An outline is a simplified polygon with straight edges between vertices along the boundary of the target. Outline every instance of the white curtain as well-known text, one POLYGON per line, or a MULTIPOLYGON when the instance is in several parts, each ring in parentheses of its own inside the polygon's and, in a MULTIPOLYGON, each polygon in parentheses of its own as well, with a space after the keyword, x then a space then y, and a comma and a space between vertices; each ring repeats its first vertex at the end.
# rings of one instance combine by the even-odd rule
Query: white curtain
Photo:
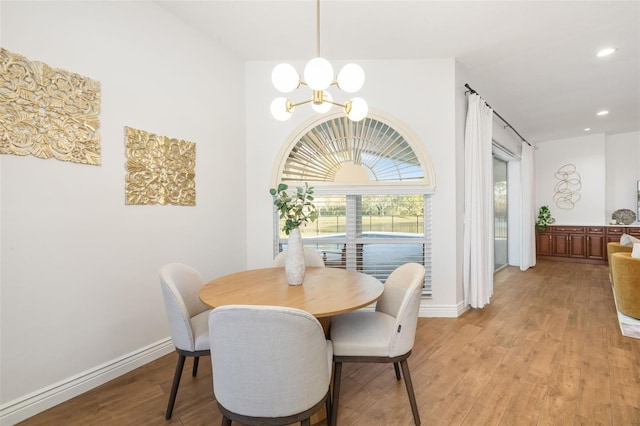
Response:
POLYGON ((469 305, 474 308, 480 308, 489 303, 493 292, 494 250, 494 230, 492 140, 492 117, 493 111, 478 94, 471 94, 468 98, 468 109, 465 132, 465 203, 464 226, 464 268, 463 275, 465 306, 469 305))
POLYGON ((525 142, 522 142, 521 169, 521 241, 522 247, 521 251, 520 268, 523 271, 536 265, 535 216, 534 158, 534 149, 525 142))

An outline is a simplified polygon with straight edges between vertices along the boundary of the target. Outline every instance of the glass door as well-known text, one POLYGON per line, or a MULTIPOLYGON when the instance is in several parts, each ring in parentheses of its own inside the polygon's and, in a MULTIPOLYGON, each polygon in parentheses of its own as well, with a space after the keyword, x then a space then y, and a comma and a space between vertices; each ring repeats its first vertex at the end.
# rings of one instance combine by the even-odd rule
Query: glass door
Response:
POLYGON ((508 232, 507 195, 507 162, 494 156, 493 161, 494 200, 494 270, 498 270, 508 264, 508 232))

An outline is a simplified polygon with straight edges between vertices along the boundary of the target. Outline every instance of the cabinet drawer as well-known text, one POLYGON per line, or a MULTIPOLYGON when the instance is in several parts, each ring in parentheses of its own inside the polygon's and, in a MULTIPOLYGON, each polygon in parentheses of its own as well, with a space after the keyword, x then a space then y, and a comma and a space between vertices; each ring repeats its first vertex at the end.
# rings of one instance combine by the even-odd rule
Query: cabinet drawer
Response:
POLYGON ((630 235, 634 236, 635 237, 640 237, 640 228, 638 227, 633 227, 631 228, 626 228, 625 232, 630 235))
POLYGON ((624 228, 622 227, 608 227, 607 232, 608 235, 614 235, 621 236, 624 232, 624 228))
POLYGON ((582 227, 560 226, 555 226, 554 228, 553 226, 553 232, 556 233, 567 233, 569 232, 584 233, 586 228, 582 227))
POLYGON ((603 227, 589 227, 588 229, 588 233, 591 234, 604 234, 605 228, 603 227))

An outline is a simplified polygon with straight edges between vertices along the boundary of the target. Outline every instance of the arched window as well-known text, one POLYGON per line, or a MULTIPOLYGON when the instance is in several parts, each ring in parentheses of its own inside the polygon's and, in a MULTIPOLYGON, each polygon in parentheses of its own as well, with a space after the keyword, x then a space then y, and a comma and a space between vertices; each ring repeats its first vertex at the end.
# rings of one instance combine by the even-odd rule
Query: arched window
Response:
MULTIPOLYGON (((326 266, 360 270, 384 281, 395 268, 406 262, 423 263, 427 271, 425 279, 425 293, 430 294, 431 272, 431 195, 436 187, 431 160, 411 132, 383 117, 371 114, 361 122, 353 122, 342 116, 325 116, 320 120, 310 121, 292 135, 280 154, 280 161, 274 172, 273 186, 280 182, 287 183, 292 190, 306 182, 315 189, 315 203, 320 215, 317 221, 301 228, 304 244, 322 253, 326 266)), ((274 219, 274 255, 286 247, 287 241, 276 213, 274 219)))

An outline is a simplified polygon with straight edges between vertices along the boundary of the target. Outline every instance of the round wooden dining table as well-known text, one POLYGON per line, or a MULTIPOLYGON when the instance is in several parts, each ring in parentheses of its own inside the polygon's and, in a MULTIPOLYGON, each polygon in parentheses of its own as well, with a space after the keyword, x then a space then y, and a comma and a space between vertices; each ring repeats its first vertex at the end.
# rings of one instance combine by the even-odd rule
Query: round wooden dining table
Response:
MULTIPOLYGON (((360 272, 336 268, 318 267, 307 267, 302 285, 288 285, 284 267, 267 268, 243 271, 223 276, 210 281, 202 287, 199 294, 202 301, 207 305, 214 308, 231 304, 279 306, 296 308, 309 312, 318 319, 328 338, 331 316, 359 309, 376 301, 383 294, 384 285, 374 277, 360 272)), ((327 414, 323 408, 312 417, 310 422, 314 425, 326 419, 327 414)))
POLYGON ((307 267, 302 285, 288 285, 284 267, 275 267, 243 271, 223 276, 210 281, 202 287, 199 294, 202 301, 212 308, 232 304, 283 306, 301 309, 310 313, 319 319, 327 318, 364 307, 376 301, 382 294, 384 288, 382 283, 374 277, 360 272, 336 268, 318 267, 307 267))

